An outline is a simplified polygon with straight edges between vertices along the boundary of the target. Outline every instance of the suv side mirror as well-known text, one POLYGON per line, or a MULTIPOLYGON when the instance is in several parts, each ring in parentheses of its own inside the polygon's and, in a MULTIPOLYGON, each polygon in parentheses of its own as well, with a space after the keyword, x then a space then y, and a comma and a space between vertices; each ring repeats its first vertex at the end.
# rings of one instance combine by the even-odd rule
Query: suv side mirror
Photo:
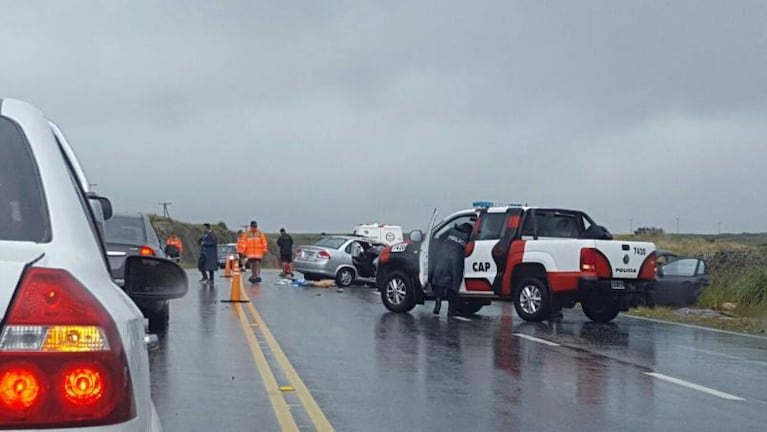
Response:
POLYGON ((169 300, 185 296, 188 290, 188 279, 185 271, 177 264, 171 261, 156 257, 130 256, 126 259, 125 268, 125 290, 132 299, 157 300, 169 300))
POLYGON ((414 230, 409 233, 409 237, 410 241, 418 243, 423 241, 423 232, 420 230, 414 230))
POLYGON ((113 215, 113 210, 111 202, 108 198, 96 195, 95 193, 88 193, 88 199, 93 203, 98 203, 98 207, 100 210, 104 220, 109 220, 113 215))

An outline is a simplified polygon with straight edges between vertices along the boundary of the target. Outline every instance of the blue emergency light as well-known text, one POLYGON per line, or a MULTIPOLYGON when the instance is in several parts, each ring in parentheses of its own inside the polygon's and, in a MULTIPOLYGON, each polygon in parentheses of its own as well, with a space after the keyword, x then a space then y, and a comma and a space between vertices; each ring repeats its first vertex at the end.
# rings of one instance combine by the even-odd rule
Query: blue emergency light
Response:
POLYGON ((480 208, 501 207, 521 207, 523 204, 515 203, 507 203, 487 201, 480 200, 473 202, 472 206, 475 208, 480 208))

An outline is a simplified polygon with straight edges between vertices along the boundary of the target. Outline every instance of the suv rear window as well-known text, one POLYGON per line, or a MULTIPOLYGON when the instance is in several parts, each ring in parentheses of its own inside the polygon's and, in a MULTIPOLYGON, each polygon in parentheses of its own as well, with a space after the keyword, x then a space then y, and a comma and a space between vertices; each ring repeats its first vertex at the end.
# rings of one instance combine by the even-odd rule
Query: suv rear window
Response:
POLYGON ((147 242, 145 225, 143 217, 139 216, 130 216, 116 215, 105 222, 106 241, 110 243, 139 244, 144 244, 147 242))
POLYGON ((5 117, 0 117, 0 183, 0 240, 17 241, 45 242, 50 241, 50 223, 38 170, 31 151, 21 130, 15 123, 5 117))

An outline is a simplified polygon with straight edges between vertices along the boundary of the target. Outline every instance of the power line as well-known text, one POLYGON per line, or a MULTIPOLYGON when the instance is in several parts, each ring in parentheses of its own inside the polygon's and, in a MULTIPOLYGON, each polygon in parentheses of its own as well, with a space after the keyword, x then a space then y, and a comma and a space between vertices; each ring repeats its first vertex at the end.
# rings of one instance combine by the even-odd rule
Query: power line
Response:
POLYGON ((170 215, 169 213, 168 206, 172 205, 172 203, 168 202, 161 202, 156 204, 159 205, 163 206, 163 217, 170 219, 170 215))

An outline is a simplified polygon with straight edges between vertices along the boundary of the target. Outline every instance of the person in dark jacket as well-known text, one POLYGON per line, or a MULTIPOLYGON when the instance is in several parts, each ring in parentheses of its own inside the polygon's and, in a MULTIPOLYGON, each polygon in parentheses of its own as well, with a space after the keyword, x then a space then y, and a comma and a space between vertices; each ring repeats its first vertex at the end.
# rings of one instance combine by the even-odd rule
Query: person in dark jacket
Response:
POLYGON ((198 263, 198 268, 202 274, 202 278, 201 281, 207 281, 210 285, 214 285, 214 272, 218 269, 217 246, 217 238, 210 225, 206 223, 203 225, 206 231, 200 239, 200 257, 198 263))
POLYGON ((465 247, 471 236, 472 224, 465 223, 449 230, 436 240, 432 255, 433 259, 429 274, 429 279, 435 298, 434 314, 440 314, 442 299, 451 297, 457 293, 463 280, 464 270, 465 247))
POLYGON ((280 255, 280 261, 282 265, 282 270, 281 277, 287 276, 294 277, 292 266, 293 252, 293 238, 288 234, 284 228, 280 228, 280 236, 276 242, 278 246, 280 255))

